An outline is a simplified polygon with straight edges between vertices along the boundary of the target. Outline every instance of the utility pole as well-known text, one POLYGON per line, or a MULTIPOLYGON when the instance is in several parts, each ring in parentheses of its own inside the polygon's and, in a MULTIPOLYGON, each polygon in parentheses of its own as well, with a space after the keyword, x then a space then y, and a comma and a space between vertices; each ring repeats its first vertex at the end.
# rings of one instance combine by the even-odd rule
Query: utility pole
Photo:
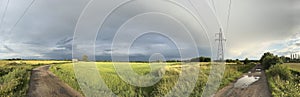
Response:
POLYGON ((221 61, 220 62, 224 61, 224 45, 223 44, 226 40, 223 36, 223 32, 221 27, 220 30, 217 34, 216 32, 216 36, 217 36, 219 37, 215 40, 218 42, 218 48, 217 57, 217 61, 221 61))

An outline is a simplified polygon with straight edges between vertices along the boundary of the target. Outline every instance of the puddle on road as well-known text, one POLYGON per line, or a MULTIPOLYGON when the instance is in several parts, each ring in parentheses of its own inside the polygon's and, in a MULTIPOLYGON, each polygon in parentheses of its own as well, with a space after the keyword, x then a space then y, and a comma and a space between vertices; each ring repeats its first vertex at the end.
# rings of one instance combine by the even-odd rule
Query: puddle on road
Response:
POLYGON ((236 83, 234 84, 234 88, 246 88, 253 83, 259 80, 260 78, 261 77, 256 77, 252 76, 244 75, 242 78, 238 79, 236 83))

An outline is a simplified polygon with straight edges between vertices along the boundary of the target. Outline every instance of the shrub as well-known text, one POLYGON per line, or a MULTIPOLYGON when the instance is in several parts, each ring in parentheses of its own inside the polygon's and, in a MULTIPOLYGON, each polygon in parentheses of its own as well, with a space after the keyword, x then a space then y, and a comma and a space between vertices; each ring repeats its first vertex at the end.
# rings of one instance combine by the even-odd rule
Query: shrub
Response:
POLYGON ((271 89, 272 93, 272 96, 277 97, 300 97, 300 88, 299 77, 298 73, 300 72, 295 71, 291 72, 291 68, 290 70, 287 66, 280 65, 276 65, 271 67, 270 68, 266 73, 268 78, 269 85, 271 89))
POLYGON ((267 71, 270 75, 271 76, 279 76, 279 78, 283 80, 287 80, 291 79, 291 75, 292 75, 290 70, 287 66, 279 65, 275 65, 273 66, 267 71))

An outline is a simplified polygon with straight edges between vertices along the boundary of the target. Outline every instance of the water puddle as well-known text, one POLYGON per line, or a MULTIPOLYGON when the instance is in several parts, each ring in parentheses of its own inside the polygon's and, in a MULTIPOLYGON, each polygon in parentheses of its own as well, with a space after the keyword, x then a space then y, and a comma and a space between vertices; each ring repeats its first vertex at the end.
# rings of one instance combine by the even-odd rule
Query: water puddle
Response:
POLYGON ((259 80, 260 78, 261 77, 256 77, 252 76, 244 75, 242 78, 238 79, 236 83, 234 84, 234 88, 246 88, 252 84, 253 83, 259 80))

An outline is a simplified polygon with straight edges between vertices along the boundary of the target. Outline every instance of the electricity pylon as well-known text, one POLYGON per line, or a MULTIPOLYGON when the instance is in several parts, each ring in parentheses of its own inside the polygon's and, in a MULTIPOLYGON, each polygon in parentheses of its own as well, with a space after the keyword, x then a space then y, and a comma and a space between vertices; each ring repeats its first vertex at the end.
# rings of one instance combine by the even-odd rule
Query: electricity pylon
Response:
POLYGON ((224 61, 224 45, 222 44, 224 44, 226 40, 223 36, 224 36, 223 33, 222 28, 220 28, 220 30, 217 34, 216 32, 216 36, 217 36, 219 37, 215 40, 218 42, 218 48, 217 57, 217 61, 221 61, 220 62, 224 61))

